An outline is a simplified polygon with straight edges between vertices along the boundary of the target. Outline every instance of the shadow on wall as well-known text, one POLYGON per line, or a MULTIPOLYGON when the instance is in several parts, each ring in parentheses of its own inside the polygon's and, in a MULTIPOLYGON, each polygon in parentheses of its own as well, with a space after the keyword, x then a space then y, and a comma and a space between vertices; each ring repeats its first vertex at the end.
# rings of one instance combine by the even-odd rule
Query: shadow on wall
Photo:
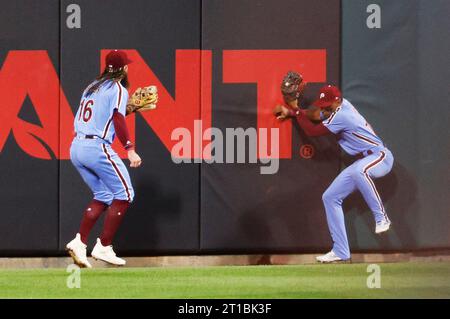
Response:
MULTIPOLYGON (((160 220, 167 219, 178 219, 181 211, 181 200, 179 195, 175 192, 170 193, 164 192, 164 189, 158 181, 150 177, 146 177, 135 184, 136 194, 134 201, 129 210, 117 234, 117 246, 120 251, 120 246, 127 247, 131 247, 138 252, 141 250, 148 250, 152 248, 158 249, 160 245, 159 233, 164 230, 158 227, 160 220)), ((127 250, 128 255, 131 252, 127 250)))
MULTIPOLYGON (((291 160, 281 161, 279 174, 271 179, 273 183, 255 205, 246 209, 244 213, 238 214, 240 218, 237 225, 243 229, 238 232, 245 234, 247 243, 256 243, 262 252, 266 246, 278 252, 300 253, 328 249, 331 244, 331 239, 327 225, 321 197, 326 188, 338 173, 339 166, 336 160, 339 156, 339 150, 333 137, 310 138, 302 131, 297 122, 293 120, 293 135, 297 135, 298 143, 303 144, 310 144, 314 146, 316 152, 312 160, 314 164, 309 163, 308 167, 315 170, 307 179, 308 183, 303 182, 301 171, 298 176, 287 176, 283 174, 291 174, 302 165, 300 161, 305 161, 305 159, 299 159, 295 151, 291 160), (328 164, 331 160, 336 162, 335 172, 328 164)), ((294 150, 296 147, 293 139, 293 141, 294 150)), ((260 185, 255 187, 259 189, 260 185)))
MULTIPOLYGON (((373 232, 370 233, 376 241, 378 247, 387 250, 396 248, 407 249, 417 248, 417 240, 411 227, 411 219, 415 218, 415 211, 417 192, 417 186, 416 181, 401 164, 395 161, 392 171, 387 175, 374 181, 386 208, 386 211, 392 223, 391 231, 384 235, 377 235, 373 232)), ((372 230, 374 226, 373 216, 359 191, 354 191, 344 202, 344 212, 348 212, 352 211, 356 213, 351 215, 347 214, 347 218, 352 218, 347 224, 347 232, 349 237, 356 237, 355 220, 356 216, 361 217, 367 222, 368 228, 372 230)))
MULTIPOLYGON (((308 137, 300 127, 297 121, 293 121, 293 126, 295 133, 299 135, 302 142, 302 144, 312 144, 316 151, 316 153, 313 160, 320 162, 328 162, 340 156, 340 150, 334 135, 323 137, 308 137)), ((337 177, 338 172, 337 170, 336 175, 337 177)), ((331 184, 332 180, 328 183, 331 184)))
MULTIPOLYGON (((240 214, 236 214, 240 218, 236 224, 241 229, 236 232, 245 235, 245 242, 253 246, 253 251, 300 253, 323 250, 331 246, 331 241, 321 198, 322 194, 338 173, 339 167, 337 159, 341 155, 334 137, 308 137, 299 126, 296 121, 292 119, 293 129, 293 159, 280 162, 280 170, 276 177, 272 177, 270 184, 260 200, 240 214), (296 149, 302 144, 311 144, 316 151, 313 158, 314 164, 308 166, 315 170, 307 179, 311 181, 304 184, 301 173, 297 177, 285 176, 286 172, 295 172, 295 167, 301 164, 305 159, 299 159, 296 149), (335 172, 328 164, 331 160, 336 162, 335 172)), ((254 187, 260 191, 261 184, 254 187)))
POLYGON ((236 224, 240 228, 237 232, 245 235, 245 242, 255 245, 250 250, 267 253, 272 252, 284 253, 282 252, 298 253, 325 248, 331 244, 331 239, 329 235, 325 215, 322 211, 321 206, 321 193, 312 194, 308 185, 303 185, 299 182, 299 187, 293 192, 288 193, 284 192, 275 192, 264 197, 255 205, 241 214, 239 214, 239 220, 236 224))

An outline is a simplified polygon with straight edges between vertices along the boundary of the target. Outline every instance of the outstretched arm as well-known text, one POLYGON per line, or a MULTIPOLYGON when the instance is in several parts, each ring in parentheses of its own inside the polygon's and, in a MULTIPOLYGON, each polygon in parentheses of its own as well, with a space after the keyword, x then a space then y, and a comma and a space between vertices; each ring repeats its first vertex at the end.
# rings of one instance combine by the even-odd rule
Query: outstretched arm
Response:
POLYGON ((317 124, 313 124, 310 120, 317 120, 316 117, 321 115, 312 116, 311 112, 310 110, 305 110, 293 107, 295 105, 288 105, 292 107, 292 109, 282 105, 277 105, 274 111, 274 113, 278 120, 284 120, 290 117, 295 117, 300 126, 308 136, 321 136, 326 135, 332 133, 321 123, 317 124))
MULTIPOLYGON (((277 118, 281 120, 289 117, 293 117, 295 113, 291 113, 291 111, 295 112, 299 110, 303 110, 298 104, 298 100, 294 100, 289 102, 288 101, 285 105, 279 104, 277 105, 276 110, 278 110, 281 116, 277 118), (283 115, 282 108, 287 108, 290 112, 284 116, 283 115)), ((316 107, 310 106, 309 108, 305 109, 304 108, 304 112, 308 119, 314 122, 318 122, 322 121, 330 116, 331 112, 327 111, 321 109, 316 107)))
POLYGON ((313 124, 308 117, 307 112, 304 110, 300 110, 294 111, 290 110, 290 116, 294 117, 296 118, 298 123, 305 133, 306 135, 314 137, 317 136, 322 136, 327 135, 333 133, 327 129, 322 123, 317 124, 313 124))
POLYGON ((322 136, 327 135, 333 133, 327 129, 322 123, 317 124, 313 124, 306 116, 306 112, 301 112, 304 110, 300 110, 301 115, 296 116, 297 122, 298 122, 300 126, 308 136, 322 136))

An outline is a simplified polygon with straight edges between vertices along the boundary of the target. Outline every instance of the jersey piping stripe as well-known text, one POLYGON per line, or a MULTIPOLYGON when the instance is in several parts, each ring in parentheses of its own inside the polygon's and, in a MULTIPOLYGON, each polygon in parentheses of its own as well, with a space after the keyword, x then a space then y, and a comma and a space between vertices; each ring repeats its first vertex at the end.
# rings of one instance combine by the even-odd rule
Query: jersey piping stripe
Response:
MULTIPOLYGON (((101 138, 104 140, 109 130, 109 128, 111 124, 112 120, 112 115, 111 117, 108 121, 104 130, 101 138)), ((118 99, 117 108, 118 110, 121 102, 122 96, 122 89, 119 83, 116 82, 117 85, 119 89, 119 94, 118 99)))
POLYGON ((108 160, 111 164, 125 189, 127 195, 127 199, 130 203, 131 200, 131 197, 129 189, 125 179, 121 173, 115 162, 112 159, 107 151, 105 144, 102 144, 102 147, 104 152, 107 157, 108 160))
POLYGON ((375 194, 382 212, 385 217, 386 217, 386 212, 385 214, 384 206, 381 200, 381 198, 373 182, 373 181, 368 174, 368 171, 378 165, 383 161, 385 157, 385 153, 381 150, 381 156, 371 163, 366 166, 363 171, 365 177, 375 194))
POLYGON ((100 138, 105 139, 106 136, 109 129, 110 125, 112 121, 112 116, 108 121, 103 133, 102 137, 100 138))
POLYGON ((331 124, 331 122, 334 118, 336 114, 341 108, 339 106, 332 114, 328 120, 325 124, 331 124))
POLYGON ((365 141, 366 142, 376 146, 380 145, 379 144, 375 142, 368 138, 353 132, 352 131, 352 135, 353 135, 358 138, 365 141))
POLYGON ((121 86, 117 81, 116 83, 119 89, 119 94, 117 106, 117 109, 119 109, 122 97, 122 90, 121 86))

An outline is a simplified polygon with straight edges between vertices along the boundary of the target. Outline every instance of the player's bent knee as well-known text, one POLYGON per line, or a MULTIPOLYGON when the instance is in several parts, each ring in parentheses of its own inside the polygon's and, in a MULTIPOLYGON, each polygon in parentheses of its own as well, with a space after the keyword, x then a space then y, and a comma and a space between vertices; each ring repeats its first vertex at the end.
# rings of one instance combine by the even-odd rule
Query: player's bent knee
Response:
POLYGON ((113 200, 113 197, 112 197, 108 200, 100 200, 94 197, 94 199, 103 203, 108 206, 110 206, 113 200))
POLYGON ((111 193, 97 193, 95 194, 94 195, 94 199, 98 201, 102 202, 108 205, 109 206, 112 202, 114 198, 113 194, 111 193))
POLYGON ((328 203, 333 201, 333 199, 332 192, 328 189, 323 193, 322 198, 322 200, 324 203, 328 203))
POLYGON ((342 204, 343 199, 342 195, 337 192, 336 191, 334 188, 329 188, 323 193, 322 198, 322 200, 325 205, 329 204, 333 204, 340 205, 342 204))

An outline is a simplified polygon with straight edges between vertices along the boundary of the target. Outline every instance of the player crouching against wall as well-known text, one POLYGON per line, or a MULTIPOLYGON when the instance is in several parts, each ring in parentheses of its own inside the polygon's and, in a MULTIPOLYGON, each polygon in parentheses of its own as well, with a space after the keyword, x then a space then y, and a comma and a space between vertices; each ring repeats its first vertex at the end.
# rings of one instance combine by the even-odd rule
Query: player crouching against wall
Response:
POLYGON ((82 95, 80 105, 74 121, 75 137, 72 143, 70 151, 71 161, 93 193, 94 197, 84 212, 79 231, 74 239, 65 247, 77 265, 91 268, 86 253, 88 235, 103 211, 107 211, 102 232, 92 251, 92 257, 114 265, 125 265, 125 260, 117 257, 111 244, 114 236, 134 196, 134 192, 127 169, 121 159, 111 147, 113 140, 116 135, 128 153, 128 157, 131 167, 139 167, 142 161, 134 149, 134 145, 130 140, 125 118, 127 112, 128 92, 128 66, 131 62, 124 51, 113 50, 106 57, 106 67, 103 73, 85 89, 82 95))
POLYGON ((288 107, 281 105, 277 105, 274 112, 279 120, 290 118, 296 118, 300 126, 308 136, 321 136, 331 134, 337 135, 339 144, 344 151, 351 155, 362 157, 343 170, 335 179, 324 193, 322 197, 325 208, 328 226, 333 240, 333 246, 331 251, 324 255, 316 257, 317 261, 324 263, 346 261, 350 260, 351 256, 346 231, 342 203, 344 199, 356 189, 360 191, 374 216, 376 225, 374 233, 379 234, 389 230, 391 223, 386 213, 379 194, 372 179, 384 176, 391 171, 394 159, 390 150, 386 148, 384 144, 364 118, 349 101, 342 97, 340 90, 336 86, 326 85, 320 89, 318 99, 312 104, 323 111, 320 114, 321 122, 316 125, 311 122, 313 118, 304 110, 297 107, 297 100, 287 102, 288 107))

